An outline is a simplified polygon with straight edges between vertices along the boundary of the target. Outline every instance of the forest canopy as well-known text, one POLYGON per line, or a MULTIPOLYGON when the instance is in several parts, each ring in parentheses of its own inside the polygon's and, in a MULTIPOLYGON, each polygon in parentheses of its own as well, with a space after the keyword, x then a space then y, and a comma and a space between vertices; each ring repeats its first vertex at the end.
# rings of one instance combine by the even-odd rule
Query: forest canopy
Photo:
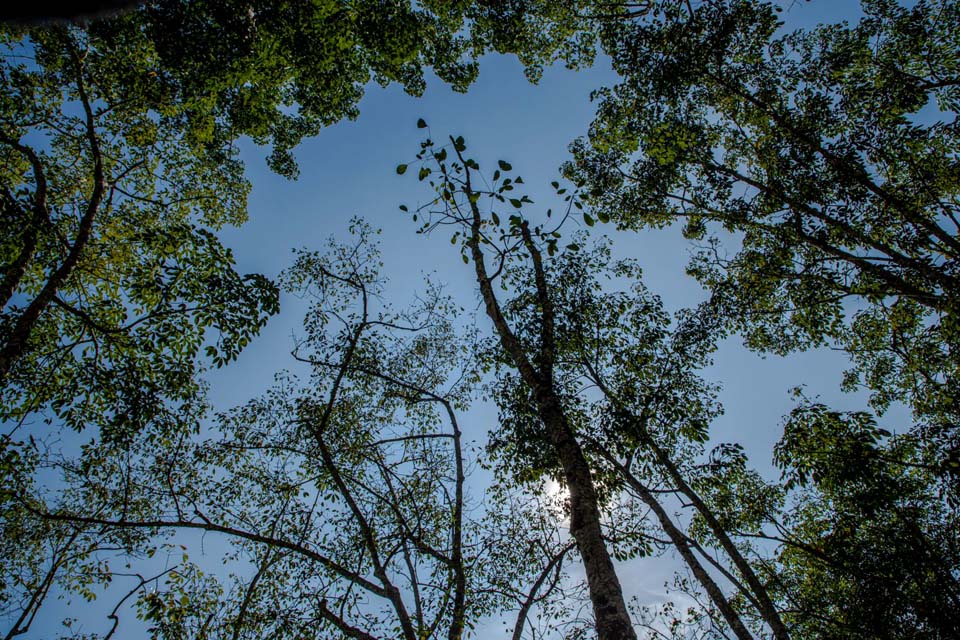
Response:
MULTIPOLYGON (((960 636, 960 443, 956 351, 960 346, 960 135, 960 4, 953 0, 863 0, 853 19, 792 25, 793 4, 739 0, 600 2, 152 0, 127 11, 77 21, 0 25, 0 531, 0 632, 3 638, 469 638, 954 638, 960 636), (294 152, 344 120, 364 119, 365 96, 392 86, 429 104, 428 81, 472 97, 492 59, 510 54, 533 85, 556 65, 592 79, 590 65, 611 65, 613 80, 592 87, 591 118, 547 171, 558 172, 549 186, 526 183, 523 168, 425 117, 408 123, 421 137, 376 183, 413 186, 416 205, 379 188, 410 237, 383 234, 363 215, 350 219, 349 234, 332 237, 334 210, 270 274, 242 273, 243 256, 230 246, 252 214, 250 193, 267 174, 248 162, 253 148, 287 189, 314 170, 294 152), (710 373, 732 345, 773 359, 829 350, 843 354, 846 368, 829 399, 808 393, 798 368, 791 407, 774 426, 744 410, 732 442, 717 435, 724 413, 724 382, 710 373), (218 405, 210 381, 241 362, 287 305, 304 315, 268 388, 229 405, 218 405), (683 233, 687 278, 701 293, 686 309, 650 285, 651 265, 621 247, 675 227, 683 233), (448 271, 421 277, 413 293, 390 285, 392 245, 444 246, 470 287, 453 291, 448 271), (666 593, 651 596, 636 577, 658 565, 675 575, 666 593), (775 445, 758 455, 750 439, 773 429, 775 445)), ((276 226, 293 213, 278 207, 269 212, 276 226)))

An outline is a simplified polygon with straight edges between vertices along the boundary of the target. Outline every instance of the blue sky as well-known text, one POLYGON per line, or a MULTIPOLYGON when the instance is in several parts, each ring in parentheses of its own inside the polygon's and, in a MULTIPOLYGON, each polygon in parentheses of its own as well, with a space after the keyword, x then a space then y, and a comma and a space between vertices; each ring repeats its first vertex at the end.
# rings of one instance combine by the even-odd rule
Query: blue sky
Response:
MULTIPOLYGON (((398 177, 395 165, 412 161, 425 132, 416 128, 418 117, 427 120, 434 140, 462 134, 481 167, 490 167, 500 158, 508 160, 524 178, 537 209, 560 208, 548 183, 558 178, 558 166, 568 157, 567 144, 586 132, 594 111, 589 98, 592 89, 616 82, 616 77, 603 59, 589 70, 574 72, 558 67, 547 69, 539 85, 528 84, 515 57, 488 56, 483 62, 479 79, 467 94, 457 94, 434 78, 422 98, 412 98, 396 87, 369 87, 356 121, 340 123, 301 145, 296 153, 302 171, 299 180, 292 183, 269 173, 262 162, 262 150, 243 148, 252 185, 249 223, 224 235, 226 244, 233 247, 241 269, 274 275, 290 263, 294 246, 319 249, 330 235, 346 241, 349 218, 357 214, 383 231, 381 248, 389 283, 385 297, 400 307, 422 289, 425 273, 446 286, 469 312, 476 312, 481 327, 489 328, 479 306, 471 271, 444 235, 422 236, 415 233, 416 225, 397 209, 402 202, 412 208, 430 199, 431 191, 408 173, 398 177)), ((775 474, 770 461, 773 443, 779 438, 781 418, 793 407, 790 389, 804 383, 808 396, 817 396, 838 409, 865 409, 865 396, 839 393, 839 382, 848 362, 843 354, 825 349, 780 358, 749 353, 735 336, 722 344, 704 377, 722 385, 721 400, 727 412, 712 426, 712 440, 743 443, 755 467, 768 475, 775 474)), ((289 352, 304 311, 297 300, 285 295, 279 315, 233 366, 211 375, 213 403, 221 407, 234 405, 268 387, 275 370, 290 366, 289 352)), ((617 254, 637 258, 644 270, 645 282, 672 310, 697 303, 704 295, 698 284, 684 273, 691 248, 676 229, 622 234, 598 224, 593 233, 612 233, 617 254)), ((638 561, 620 571, 627 591, 655 601, 663 595, 662 583, 670 580, 677 561, 670 557, 638 561)), ((796 3, 782 14, 791 25, 803 26, 857 15, 858 2, 796 3)), ((489 404, 482 404, 460 419, 467 438, 483 441, 497 414, 489 404)))
MULTIPOLYGON (((431 198, 430 189, 410 175, 397 176, 395 165, 412 161, 425 132, 416 128, 418 117, 427 120, 434 140, 462 134, 481 167, 492 167, 497 159, 507 159, 524 178, 537 209, 560 208, 548 183, 559 178, 558 167, 568 157, 567 144, 586 132, 594 110, 588 98, 592 89, 617 81, 604 59, 587 71, 573 72, 560 68, 547 69, 539 85, 528 84, 515 58, 490 56, 483 61, 480 77, 467 94, 458 94, 434 79, 421 99, 407 96, 397 87, 371 87, 362 103, 358 120, 332 126, 297 150, 302 177, 291 183, 266 171, 260 150, 245 147, 252 187, 249 224, 225 234, 225 242, 233 247, 241 269, 273 275, 290 263, 292 247, 320 248, 330 235, 346 241, 349 218, 357 214, 383 231, 381 248, 389 283, 385 297, 400 307, 422 289, 425 273, 446 286, 469 312, 476 312, 481 328, 490 329, 478 304, 473 276, 445 235, 422 236, 415 233, 416 225, 397 209, 402 202, 412 209, 431 198)), ((781 419, 794 406, 790 389, 802 383, 809 397, 817 396, 838 409, 865 409, 865 396, 839 393, 839 382, 848 362, 843 354, 825 349, 780 358, 749 353, 735 336, 722 344, 704 377, 722 385, 721 400, 727 411, 711 428, 713 442, 741 442, 755 467, 768 476, 776 474, 771 464, 772 445, 779 439, 781 419)), ((304 310, 297 300, 285 295, 281 313, 231 367, 211 375, 213 401, 220 407, 232 406, 267 388, 276 370, 291 365, 289 353, 304 310)), ((669 310, 696 304, 704 295, 699 285, 684 273, 691 248, 676 229, 622 234, 598 224, 592 232, 612 234, 616 253, 639 260, 647 286, 662 297, 669 310)), ((658 559, 643 559, 620 570, 626 591, 654 601, 663 596, 663 583, 671 579, 677 561, 670 556, 658 559)), ((782 14, 789 22, 801 26, 856 15, 856 2, 797 3, 782 14)), ((496 419, 494 407, 483 403, 460 419, 467 438, 482 441, 496 419)), ((887 421, 887 427, 898 431, 896 422, 887 421)), ((905 414, 895 411, 888 415, 900 419, 905 414)))
MULTIPOLYGON (((292 262, 294 248, 322 249, 329 236, 347 241, 349 218, 359 215, 382 232, 381 250, 389 283, 384 296, 399 308, 424 289, 424 275, 430 274, 488 329, 478 304, 472 273, 445 235, 420 236, 409 216, 397 210, 401 202, 411 208, 430 199, 430 190, 410 175, 397 176, 396 164, 412 161, 425 132, 416 128, 417 118, 425 118, 435 139, 462 134, 481 167, 491 167, 498 158, 508 160, 524 179, 537 209, 560 208, 549 186, 567 155, 567 144, 586 132, 594 111, 588 96, 593 89, 616 82, 616 77, 602 59, 590 70, 574 72, 559 68, 547 69, 538 85, 530 85, 514 57, 491 56, 484 59, 479 78, 467 94, 457 94, 434 78, 421 99, 408 96, 398 87, 371 86, 361 104, 359 119, 330 127, 296 149, 302 176, 290 182, 267 171, 263 151, 248 143, 242 147, 253 189, 250 199, 250 221, 243 227, 222 232, 223 241, 234 250, 239 270, 275 276, 292 262)), ((712 427, 713 440, 743 443, 754 465, 767 475, 775 473, 770 464, 772 446, 780 434, 780 420, 793 406, 789 389, 803 383, 808 393, 839 409, 865 409, 865 396, 841 394, 837 389, 847 361, 841 353, 825 350, 765 359, 744 349, 736 337, 723 342, 704 377, 722 385, 721 400, 727 412, 712 427)), ((284 295, 280 312, 232 366, 210 373, 211 400, 218 410, 238 405, 268 388, 276 371, 292 366, 290 354, 305 309, 298 299, 284 295)), ((676 229, 621 234, 597 224, 593 233, 612 233, 617 255, 635 257, 643 267, 645 282, 672 310, 691 305, 704 297, 699 285, 683 272, 691 248, 676 229)), ((627 590, 655 600, 673 571, 673 558, 634 563, 621 573, 627 590)), ((857 15, 857 1, 796 3, 786 1, 783 18, 797 27, 857 15)), ((497 414, 489 403, 460 418, 467 438, 483 441, 497 414)), ((893 430, 905 428, 902 411, 892 411, 884 425, 893 430)))
MULTIPOLYGON (((291 263, 293 248, 321 249, 330 236, 347 242, 349 219, 358 215, 383 232, 381 247, 389 284, 385 297, 399 307, 424 288, 425 274, 444 284, 468 311, 479 311, 471 268, 465 268, 456 249, 444 235, 418 236, 411 218, 398 210, 400 203, 413 208, 431 198, 430 189, 410 175, 397 176, 396 164, 412 162, 426 131, 416 128, 418 117, 427 120, 433 139, 462 135, 482 167, 490 167, 500 158, 508 160, 524 178, 536 210, 561 207, 548 183, 559 178, 558 166, 568 158, 567 144, 586 132, 594 111, 588 96, 593 89, 616 82, 616 76, 602 58, 592 69, 576 72, 557 67, 546 70, 538 86, 527 82, 515 57, 489 56, 483 60, 479 79, 466 94, 455 93, 434 77, 421 99, 406 95, 398 86, 368 88, 357 121, 337 123, 296 150, 302 176, 290 182, 267 171, 261 150, 249 144, 242 147, 252 189, 248 224, 222 233, 225 243, 233 248, 240 270, 275 275, 291 263)), ((828 350, 793 355, 787 358, 761 357, 746 351, 734 337, 723 344, 706 376, 723 384, 726 415, 714 426, 715 438, 744 441, 758 466, 766 466, 781 418, 792 407, 788 389, 806 383, 809 395, 819 395, 839 408, 862 408, 865 398, 837 392, 846 357, 828 350)), ((275 371, 290 365, 289 353, 304 311, 298 300, 285 294, 280 312, 234 365, 211 374, 213 402, 218 407, 232 406, 266 389, 275 371)), ((617 254, 637 259, 643 268, 645 283, 672 309, 693 305, 704 297, 700 286, 683 272, 692 248, 676 229, 621 233, 598 223, 592 233, 611 234, 617 254)), ((803 26, 857 15, 858 2, 788 2, 783 17, 791 24, 803 26)))

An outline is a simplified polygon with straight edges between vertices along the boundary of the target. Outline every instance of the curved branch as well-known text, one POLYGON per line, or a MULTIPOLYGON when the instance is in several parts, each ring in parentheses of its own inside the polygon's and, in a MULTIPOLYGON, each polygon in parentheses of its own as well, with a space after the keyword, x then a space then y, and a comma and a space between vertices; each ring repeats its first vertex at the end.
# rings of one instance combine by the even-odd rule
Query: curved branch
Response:
POLYGON ((278 548, 286 549, 316 562, 352 583, 377 596, 389 599, 389 594, 384 588, 368 580, 324 555, 293 542, 206 521, 200 522, 182 519, 172 520, 148 520, 144 521, 116 520, 42 511, 27 505, 28 510, 44 520, 122 529, 194 529, 224 534, 229 536, 278 548))
MULTIPOLYGON (((47 202, 47 195, 48 189, 46 176, 39 155, 32 148, 4 135, 0 135, 0 143, 11 147, 25 156, 30 163, 33 171, 36 188, 33 205, 33 220, 24 231, 25 237, 16 259, 4 269, 3 279, 0 283, 0 308, 5 307, 18 287, 27 268, 35 253, 39 237, 40 227, 45 223, 50 224, 50 214, 47 202)), ((10 195, 11 203, 16 203, 10 195)))
POLYGON ((512 636, 513 640, 521 640, 523 629, 530 610, 535 603, 543 597, 538 598, 537 594, 550 575, 555 574, 550 587, 545 594, 549 594, 559 579, 563 560, 567 553, 575 547, 575 541, 569 543, 553 556, 535 581, 522 604, 517 616, 512 636))

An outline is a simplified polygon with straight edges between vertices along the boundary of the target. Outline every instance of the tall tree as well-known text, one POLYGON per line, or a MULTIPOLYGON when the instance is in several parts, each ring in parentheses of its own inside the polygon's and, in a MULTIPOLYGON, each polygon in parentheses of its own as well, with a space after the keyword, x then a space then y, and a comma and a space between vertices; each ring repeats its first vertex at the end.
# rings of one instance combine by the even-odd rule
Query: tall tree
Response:
MULTIPOLYGON (((400 82, 411 94, 423 91, 426 66, 461 91, 476 77, 476 58, 489 49, 518 52, 533 79, 541 66, 561 57, 573 66, 591 59, 591 36, 575 30, 576 7, 533 2, 512 8, 481 3, 412 5, 404 2, 149 2, 140 10, 83 25, 23 29, 4 26, 0 131, 0 182, 2 203, 0 355, 0 416, 9 428, 2 437, 4 542, 58 550, 24 557, 23 581, 8 578, 22 571, 5 566, 4 587, 26 595, 9 635, 18 635, 33 619, 51 585, 98 548, 71 522, 47 518, 42 525, 23 517, 22 503, 43 494, 42 477, 62 472, 82 485, 90 476, 124 469, 107 454, 132 456, 145 437, 172 455, 202 414, 201 352, 217 366, 232 360, 277 309, 277 288, 264 277, 237 275, 231 254, 214 236, 222 224, 239 224, 246 217, 246 184, 235 143, 241 135, 271 145, 270 166, 285 176, 297 175, 291 149, 299 140, 340 119, 356 116, 358 102, 368 82, 400 82), (32 463, 47 445, 30 425, 37 414, 55 425, 49 433, 97 427, 78 464, 32 463)), ((72 513, 92 517, 85 506, 101 504, 85 494, 71 503, 72 513)), ((463 585, 454 597, 458 629, 463 630, 463 585)), ((135 554, 134 542, 104 543, 135 554)), ((264 572, 277 561, 269 552, 262 557, 264 572)), ((103 531, 127 530, 102 524, 103 531)))
POLYGON ((518 53, 534 78, 541 66, 560 58, 575 66, 590 61, 593 36, 578 30, 577 8, 530 1, 521 8, 489 7, 482 3, 412 5, 405 2, 256 2, 159 0, 131 12, 77 26, 3 27, 0 109, 0 269, 0 378, 4 387, 0 415, 15 422, 36 410, 48 410, 77 429, 92 423, 114 432, 138 428, 153 413, 196 392, 201 348, 216 366, 232 360, 277 308, 276 288, 263 277, 235 274, 230 254, 213 235, 223 224, 240 224, 246 218, 247 185, 235 142, 244 135, 270 147, 269 165, 290 178, 298 173, 291 149, 302 139, 339 120, 356 116, 358 103, 368 82, 400 82, 409 93, 422 93, 426 67, 461 91, 477 76, 477 57, 490 49, 518 53))
POLYGON ((714 292, 752 348, 779 353, 833 342, 847 350, 854 366, 845 376, 845 388, 868 387, 877 412, 900 400, 912 407, 916 423, 893 438, 877 429, 870 414, 841 414, 817 405, 790 416, 779 459, 787 475, 787 511, 750 509, 762 485, 736 471, 727 483, 701 485, 717 506, 740 504, 743 534, 771 519, 781 556, 770 578, 776 598, 793 611, 785 620, 802 635, 850 637, 949 637, 956 634, 953 618, 933 613, 953 608, 957 571, 951 531, 955 531, 960 447, 956 413, 957 215, 957 2, 864 2, 860 21, 787 34, 772 3, 722 2, 655 2, 643 19, 605 21, 603 42, 624 80, 603 92, 589 139, 578 141, 566 173, 582 185, 598 216, 626 228, 654 228, 682 221, 686 235, 702 245, 689 270, 714 292), (817 475, 805 491, 797 488, 812 468, 817 475))
MULTIPOLYGON (((541 234, 518 216, 512 218, 510 231, 497 238, 499 218, 483 216, 478 199, 486 193, 474 187, 471 170, 477 164, 462 155, 466 147, 462 138, 450 139, 454 157, 447 164, 447 147, 435 151, 432 140, 423 141, 419 157, 437 165, 440 175, 434 184, 440 196, 433 202, 440 205, 437 222, 430 220, 424 225, 451 224, 457 227, 455 238, 463 235, 464 261, 472 261, 485 310, 492 323, 503 358, 519 376, 507 393, 528 394, 536 412, 536 424, 528 444, 536 448, 549 445, 545 452, 552 466, 562 469, 562 479, 569 492, 570 530, 585 568, 598 636, 603 639, 635 637, 613 560, 605 542, 601 524, 601 499, 568 407, 564 406, 561 383, 555 376, 557 338, 554 301, 548 288, 542 253, 532 234, 541 234), (530 260, 531 269, 523 275, 533 278, 536 288, 520 312, 533 311, 532 328, 534 334, 523 341, 514 325, 519 320, 506 311, 495 293, 494 282, 509 262, 519 258, 530 260), (484 247, 492 244, 495 267, 488 268, 484 247), (494 235, 492 239, 486 235, 489 228, 494 235)), ((433 170, 425 166, 420 171, 421 180, 433 170)), ((514 199, 515 208, 527 200, 514 199)), ((509 170, 509 164, 503 163, 500 169, 509 170)), ((406 171, 406 165, 400 165, 398 172, 406 171)))
MULTIPOLYGON (((501 408, 501 427, 494 432, 491 446, 501 464, 519 483, 551 474, 569 490, 570 529, 585 567, 599 637, 616 637, 634 632, 610 555, 625 559, 649 552, 649 526, 636 521, 636 509, 623 508, 624 521, 615 515, 624 500, 635 500, 667 538, 666 547, 676 549, 734 634, 741 639, 753 637, 744 616, 711 573, 718 566, 673 517, 671 495, 692 506, 710 538, 722 549, 738 578, 722 567, 735 588, 746 594, 749 615, 782 639, 790 636, 767 586, 694 485, 710 421, 719 411, 712 389, 695 372, 708 363, 723 320, 708 306, 682 316, 673 330, 659 300, 642 286, 636 264, 612 261, 608 246, 586 252, 578 239, 561 249, 559 229, 580 204, 577 195, 567 195, 567 214, 535 225, 521 212, 532 201, 510 193, 523 182, 503 160, 487 184, 479 178, 479 163, 466 156, 463 138, 453 138, 439 149, 430 139, 421 144, 419 179, 430 179, 438 197, 417 212, 428 216, 420 231, 454 227, 454 242, 461 238, 464 262, 473 262, 482 301, 496 331, 490 357, 499 374, 492 392, 501 408), (629 291, 610 292, 601 284, 605 278, 620 278, 633 284, 629 291), (588 389, 599 391, 600 399, 591 398, 588 389)), ((583 220, 592 227, 594 219, 586 212, 583 220)))

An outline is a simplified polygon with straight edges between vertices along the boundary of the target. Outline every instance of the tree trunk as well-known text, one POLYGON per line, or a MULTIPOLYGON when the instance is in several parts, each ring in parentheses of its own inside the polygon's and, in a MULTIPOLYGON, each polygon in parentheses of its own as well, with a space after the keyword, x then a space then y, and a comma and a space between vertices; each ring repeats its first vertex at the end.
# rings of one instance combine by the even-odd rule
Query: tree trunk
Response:
POLYGON ((547 437, 560 459, 570 498, 570 531, 575 540, 584 565, 599 639, 632 639, 636 638, 626 607, 620 583, 602 535, 598 498, 587 460, 568 423, 555 393, 549 389, 538 389, 536 393, 539 412, 547 432, 547 437))

